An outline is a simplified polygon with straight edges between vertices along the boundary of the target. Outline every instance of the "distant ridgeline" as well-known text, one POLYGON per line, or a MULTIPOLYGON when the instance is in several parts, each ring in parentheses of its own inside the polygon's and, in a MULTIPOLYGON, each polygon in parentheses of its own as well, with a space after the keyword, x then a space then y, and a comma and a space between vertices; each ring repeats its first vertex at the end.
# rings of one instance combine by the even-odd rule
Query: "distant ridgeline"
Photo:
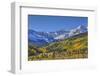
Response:
POLYGON ((35 31, 31 29, 28 30, 28 59, 29 61, 36 60, 45 60, 60 59, 70 59, 83 58, 87 58, 88 56, 88 32, 87 27, 83 26, 79 26, 75 28, 68 31, 69 30, 65 31, 67 30, 61 30, 53 32, 41 32, 35 31))

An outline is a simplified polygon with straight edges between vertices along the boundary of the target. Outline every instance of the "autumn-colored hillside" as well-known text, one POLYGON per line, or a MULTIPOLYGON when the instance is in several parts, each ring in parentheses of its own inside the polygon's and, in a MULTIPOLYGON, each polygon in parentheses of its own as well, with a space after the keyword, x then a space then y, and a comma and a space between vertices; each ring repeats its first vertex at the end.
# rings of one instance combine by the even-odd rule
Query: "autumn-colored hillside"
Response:
POLYGON ((29 61, 38 60, 48 60, 63 59, 75 59, 84 58, 88 58, 88 39, 87 35, 88 37, 87 33, 81 33, 83 34, 76 35, 72 37, 62 40, 56 41, 58 42, 53 42, 51 43, 41 47, 37 47, 33 45, 28 45, 28 59, 29 61))

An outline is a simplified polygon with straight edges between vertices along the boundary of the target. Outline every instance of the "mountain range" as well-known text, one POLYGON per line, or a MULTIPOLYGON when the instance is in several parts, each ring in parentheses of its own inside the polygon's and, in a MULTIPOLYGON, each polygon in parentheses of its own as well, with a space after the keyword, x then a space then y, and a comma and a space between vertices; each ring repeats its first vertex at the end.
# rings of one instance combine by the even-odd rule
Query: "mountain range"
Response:
POLYGON ((28 32, 28 40, 29 44, 33 45, 33 44, 37 46, 42 46, 49 43, 54 42, 68 38, 69 38, 76 35, 83 33, 86 33, 88 31, 86 26, 83 26, 81 25, 77 27, 70 30, 61 30, 53 32, 42 32, 36 31, 32 29, 29 29, 28 32))

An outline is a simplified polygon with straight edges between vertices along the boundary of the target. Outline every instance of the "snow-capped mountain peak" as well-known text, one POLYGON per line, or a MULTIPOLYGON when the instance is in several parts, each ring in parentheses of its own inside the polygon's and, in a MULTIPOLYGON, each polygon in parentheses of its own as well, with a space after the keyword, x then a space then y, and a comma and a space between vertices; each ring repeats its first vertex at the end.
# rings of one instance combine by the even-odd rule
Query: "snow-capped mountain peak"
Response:
POLYGON ((80 25, 76 28, 79 29, 86 28, 84 26, 80 25))
POLYGON ((69 30, 69 32, 62 34, 54 38, 57 39, 64 39, 78 34, 82 33, 87 32, 87 27, 81 25, 73 29, 69 30))
POLYGON ((87 32, 87 28, 88 27, 84 26, 81 25, 77 27, 68 31, 63 30, 52 32, 39 32, 32 30, 28 30, 28 37, 29 41, 34 43, 37 44, 44 44, 48 43, 53 42, 56 40, 62 40, 66 38, 69 38, 70 37, 78 34, 87 32))

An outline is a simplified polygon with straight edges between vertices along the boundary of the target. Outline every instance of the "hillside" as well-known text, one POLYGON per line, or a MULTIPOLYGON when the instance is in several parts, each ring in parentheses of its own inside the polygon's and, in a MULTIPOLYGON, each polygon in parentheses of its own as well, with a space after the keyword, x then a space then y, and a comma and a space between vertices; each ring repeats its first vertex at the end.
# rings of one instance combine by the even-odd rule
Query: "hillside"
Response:
POLYGON ((88 40, 87 33, 82 33, 77 35, 76 35, 69 38, 63 39, 65 40, 60 40, 56 42, 53 42, 41 47, 38 47, 34 45, 29 45, 28 52, 28 59, 29 61, 36 60, 45 60, 60 59, 72 59, 87 58, 88 56, 88 40))

